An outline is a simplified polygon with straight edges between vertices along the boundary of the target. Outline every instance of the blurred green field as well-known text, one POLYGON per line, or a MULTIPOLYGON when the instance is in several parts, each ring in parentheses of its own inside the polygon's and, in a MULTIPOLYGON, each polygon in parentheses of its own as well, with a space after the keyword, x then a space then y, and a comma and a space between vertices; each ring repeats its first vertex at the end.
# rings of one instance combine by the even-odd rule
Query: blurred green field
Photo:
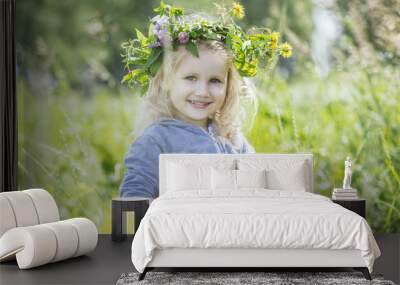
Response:
MULTIPOLYGON (((119 84, 123 73, 120 55, 120 42, 133 35, 131 26, 144 25, 144 21, 159 1, 151 1, 142 5, 134 1, 88 1, 84 3, 70 0, 63 2, 43 0, 35 3, 26 0, 18 2, 17 11, 20 15, 17 25, 18 78, 17 87, 18 102, 19 188, 43 188, 51 192, 60 208, 62 218, 85 216, 94 221, 101 233, 111 233, 111 198, 118 195, 118 189, 124 173, 123 158, 134 138, 132 133, 139 96, 119 84), (70 15, 69 19, 57 17, 62 13, 70 15), (37 18, 45 12, 48 18, 37 18)), ((260 71, 255 83, 259 94, 259 109, 252 129, 245 134, 258 153, 281 153, 310 152, 314 154, 314 188, 317 193, 330 197, 332 189, 342 185, 345 157, 350 156, 353 160, 353 173, 352 186, 359 190, 359 195, 367 199, 367 218, 374 232, 400 233, 400 67, 394 59, 371 61, 366 64, 361 61, 349 61, 350 56, 345 53, 346 61, 336 57, 338 65, 323 76, 314 67, 308 51, 298 43, 294 43, 295 55, 293 61, 281 62, 274 72, 260 71), (278 71, 282 67, 289 66, 289 75, 278 71)), ((306 43, 310 40, 312 27, 307 21, 312 13, 311 0, 295 5, 290 1, 266 1, 243 1, 248 13, 255 13, 245 25, 267 23, 288 36, 291 31, 306 43), (263 12, 257 11, 257 4, 269 8, 263 12)), ((205 1, 195 5, 188 1, 175 1, 191 8, 212 7, 211 1, 205 1)), ((292 43, 297 38, 287 36, 292 43)), ((374 46, 377 55, 380 45, 374 46)), ((347 45, 354 49, 356 43, 347 45)))

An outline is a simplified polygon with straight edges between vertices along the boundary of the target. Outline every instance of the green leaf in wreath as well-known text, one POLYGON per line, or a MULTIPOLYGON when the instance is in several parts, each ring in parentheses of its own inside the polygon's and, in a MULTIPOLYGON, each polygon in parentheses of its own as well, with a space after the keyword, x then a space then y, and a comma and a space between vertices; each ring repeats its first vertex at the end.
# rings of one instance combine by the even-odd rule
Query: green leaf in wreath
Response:
POLYGON ((229 32, 226 37, 226 45, 228 49, 232 49, 232 40, 231 35, 229 32))
POLYGON ((129 73, 123 76, 121 83, 123 83, 127 81, 132 78, 132 75, 130 71, 129 73))
POLYGON ((163 54, 159 55, 155 61, 150 65, 149 70, 151 76, 155 76, 161 65, 163 60, 163 55, 161 55, 163 54))
POLYGON ((194 56, 198 58, 199 56, 198 48, 196 44, 191 41, 189 43, 185 45, 187 51, 188 51, 194 56))
POLYGON ((141 71, 139 70, 133 70, 131 71, 125 75, 124 76, 121 82, 123 83, 135 78, 138 74, 141 71))
POLYGON ((160 3, 160 6, 154 9, 154 12, 158 13, 162 16, 165 13, 167 6, 162 0, 160 3))
POLYGON ((183 16, 184 12, 184 9, 179 7, 171 7, 169 16, 171 17, 174 16, 183 16))
POLYGON ((149 57, 148 58, 144 67, 144 69, 148 69, 157 59, 162 53, 162 48, 160 47, 155 47, 157 48, 153 48, 149 57))
POLYGON ((206 35, 206 38, 210 40, 220 40, 220 39, 217 34, 212 32, 208 32, 206 35))
POLYGON ((136 31, 137 39, 141 42, 139 43, 143 46, 146 45, 147 39, 137 28, 136 31))

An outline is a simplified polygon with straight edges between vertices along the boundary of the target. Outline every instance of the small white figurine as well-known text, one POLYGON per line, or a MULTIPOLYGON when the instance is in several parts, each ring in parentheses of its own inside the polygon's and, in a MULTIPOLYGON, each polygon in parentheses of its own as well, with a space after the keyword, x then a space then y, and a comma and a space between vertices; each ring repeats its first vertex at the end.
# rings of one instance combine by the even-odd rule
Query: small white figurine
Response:
POLYGON ((351 185, 352 167, 352 162, 350 158, 351 157, 347 157, 345 163, 344 179, 343 182, 343 189, 352 189, 351 185))

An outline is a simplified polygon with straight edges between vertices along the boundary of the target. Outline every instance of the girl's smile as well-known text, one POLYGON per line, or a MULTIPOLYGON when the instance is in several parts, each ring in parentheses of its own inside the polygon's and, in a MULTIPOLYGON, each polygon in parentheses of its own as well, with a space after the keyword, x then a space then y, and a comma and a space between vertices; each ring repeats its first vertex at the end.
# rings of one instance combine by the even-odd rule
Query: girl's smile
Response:
POLYGON ((209 101, 193 99, 188 99, 187 101, 193 108, 200 109, 205 109, 210 106, 213 102, 214 101, 209 101))

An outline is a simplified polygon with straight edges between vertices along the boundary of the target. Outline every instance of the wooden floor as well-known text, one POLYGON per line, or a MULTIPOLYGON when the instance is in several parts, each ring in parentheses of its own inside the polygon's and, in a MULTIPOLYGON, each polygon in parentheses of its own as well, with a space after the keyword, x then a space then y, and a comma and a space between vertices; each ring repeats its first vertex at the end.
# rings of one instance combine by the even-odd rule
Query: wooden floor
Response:
POLYGON ((132 237, 123 242, 119 243, 111 242, 111 235, 99 235, 98 245, 94 251, 88 255, 62 261, 27 270, 19 270, 16 262, 9 262, 0 264, 0 285, 11 284, 115 284, 123 272, 131 272, 135 270, 130 258, 130 253, 132 237))
POLYGON ((380 273, 384 275, 385 279, 391 280, 397 284, 400 284, 400 233, 396 234, 376 234, 374 235, 377 242, 381 251, 381 257, 377 259, 374 265, 374 272, 380 273))
MULTIPOLYGON (((126 241, 119 243, 112 242, 110 235, 100 235, 98 245, 95 251, 86 256, 83 256, 27 270, 19 270, 15 261, 0 264, 0 285, 13 284, 115 284, 122 273, 135 271, 130 258, 130 252, 132 237, 129 237, 126 241)), ((400 234, 394 235, 376 235, 376 239, 382 252, 383 256, 375 262, 374 272, 384 274, 385 278, 393 281, 398 284, 400 280, 400 234)))

